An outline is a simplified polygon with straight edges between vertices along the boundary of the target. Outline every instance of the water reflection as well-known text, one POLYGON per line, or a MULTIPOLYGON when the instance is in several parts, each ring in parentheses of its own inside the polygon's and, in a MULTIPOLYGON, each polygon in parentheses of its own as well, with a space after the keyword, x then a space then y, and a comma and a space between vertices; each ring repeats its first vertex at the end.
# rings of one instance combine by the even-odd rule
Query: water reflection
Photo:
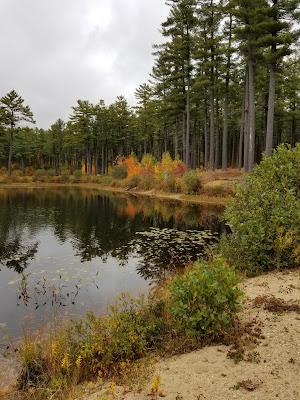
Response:
POLYGON ((14 269, 16 272, 21 274, 27 266, 30 261, 34 259, 34 257, 38 250, 38 242, 28 245, 21 243, 21 238, 18 236, 12 240, 5 243, 1 245, 0 250, 0 264, 4 265, 8 268, 14 269))
POLYGON ((153 278, 156 273, 156 265, 141 269, 141 252, 136 259, 136 250, 133 244, 136 239, 136 232, 149 230, 150 227, 163 228, 175 228, 180 230, 195 229, 210 229, 217 232, 222 229, 219 218, 223 207, 201 207, 137 197, 105 195, 97 191, 83 191, 74 189, 30 190, 0 190, 0 323, 8 323, 15 332, 19 331, 22 318, 27 315, 25 309, 46 319, 46 309, 51 308, 71 309, 75 314, 82 313, 91 308, 101 313, 107 304, 121 291, 129 291, 134 294, 146 290, 147 284, 144 279, 153 278), (13 301, 13 291, 18 301, 13 301))

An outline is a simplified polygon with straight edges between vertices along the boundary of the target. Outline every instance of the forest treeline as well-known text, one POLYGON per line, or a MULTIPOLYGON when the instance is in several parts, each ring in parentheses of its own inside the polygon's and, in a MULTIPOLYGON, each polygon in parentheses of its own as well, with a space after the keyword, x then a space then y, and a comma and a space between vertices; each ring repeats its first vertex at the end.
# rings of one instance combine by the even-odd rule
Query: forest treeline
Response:
POLYGON ((188 167, 195 168, 204 167, 209 169, 236 167, 251 171, 255 162, 259 162, 263 153, 269 155, 274 147, 283 142, 290 143, 293 147, 300 139, 300 55, 297 50, 299 35, 299 0, 168 0, 169 14, 161 26, 162 42, 153 48, 154 63, 149 81, 140 85, 135 91, 136 105, 132 108, 123 96, 119 96, 113 104, 107 105, 101 99, 96 105, 87 100, 78 100, 73 107, 68 121, 57 120, 48 130, 40 129, 27 123, 34 123, 34 117, 30 109, 16 92, 12 91, 0 99, 0 166, 7 166, 10 175, 13 163, 22 171, 27 166, 56 169, 58 174, 63 167, 73 171, 81 168, 83 160, 88 174, 105 173, 116 158, 134 153, 140 158, 148 152, 160 159, 164 151, 183 160, 188 167))

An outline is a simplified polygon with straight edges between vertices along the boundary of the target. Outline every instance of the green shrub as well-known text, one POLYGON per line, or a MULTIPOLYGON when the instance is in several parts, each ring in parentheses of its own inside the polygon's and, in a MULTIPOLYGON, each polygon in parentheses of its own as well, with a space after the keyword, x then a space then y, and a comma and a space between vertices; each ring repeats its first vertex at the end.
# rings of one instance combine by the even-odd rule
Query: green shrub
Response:
POLYGON ((300 176, 300 144, 293 150, 290 146, 280 145, 273 153, 272 157, 265 157, 259 166, 255 167, 254 172, 246 177, 244 182, 237 189, 237 193, 228 205, 225 212, 225 218, 231 229, 231 234, 223 237, 221 243, 222 251, 229 261, 237 267, 250 273, 270 270, 274 268, 282 268, 297 265, 300 260, 300 203, 299 198, 300 176))
POLYGON ((22 171, 23 170, 17 169, 13 171, 13 174, 18 177, 23 176, 24 175, 22 171))
POLYGON ((112 177, 115 179, 125 179, 127 176, 127 169, 126 165, 122 164, 120 165, 115 165, 112 169, 112 177))
POLYGON ((57 176, 56 175, 56 170, 54 169, 49 169, 45 171, 46 175, 49 177, 57 176))
POLYGON ((79 169, 78 169, 74 171, 73 176, 76 178, 81 178, 82 174, 82 171, 79 169))
POLYGON ((227 266, 222 258, 217 258, 212 262, 196 262, 191 269, 184 274, 173 279, 170 284, 170 303, 169 308, 170 314, 177 326, 184 331, 187 335, 198 338, 210 335, 216 335, 220 333, 229 326, 233 315, 238 311, 240 302, 241 292, 237 285, 239 281, 237 274, 227 266))
POLYGON ((101 183, 103 185, 110 186, 112 184, 113 180, 112 176, 108 175, 102 175, 99 179, 98 183, 101 183))
POLYGON ((111 307, 109 316, 97 317, 90 312, 85 319, 71 324, 42 342, 37 343, 32 340, 25 340, 20 350, 20 354, 23 367, 22 375, 20 380, 23 388, 45 384, 49 387, 59 378, 64 378, 70 383, 77 383, 88 377, 92 377, 96 374, 108 375, 126 368, 127 363, 134 361, 146 355, 148 351, 159 346, 165 327, 163 315, 164 307, 162 302, 149 301, 144 297, 135 300, 127 295, 122 295, 116 305, 111 307))
POLYGON ((0 170, 0 175, 3 176, 7 175, 7 168, 5 167, 1 167, 0 170))
POLYGON ((141 175, 140 177, 140 181, 139 181, 137 186, 142 189, 145 190, 150 190, 154 188, 155 186, 155 178, 152 174, 148 173, 149 174, 141 175))
POLYGON ((35 176, 37 177, 46 176, 47 174, 45 169, 38 169, 36 170, 35 171, 35 176))
POLYGON ((194 194, 199 192, 201 188, 201 183, 200 178, 197 172, 193 170, 188 170, 183 176, 183 188, 185 193, 190 194, 194 194))
POLYGON ((45 170, 43 169, 37 169, 37 171, 36 169, 34 173, 33 180, 35 182, 46 182, 47 180, 47 175, 45 170))
POLYGON ((127 186, 126 186, 128 190, 132 189, 137 188, 140 186, 141 182, 141 176, 137 175, 133 175, 135 176, 130 177, 127 182, 127 186))
POLYGON ((161 179, 161 188, 166 191, 171 192, 176 192, 176 179, 174 175, 170 173, 164 173, 161 179))
POLYGON ((66 173, 62 173, 62 175, 60 177, 60 182, 63 183, 68 183, 70 180, 70 175, 66 173))

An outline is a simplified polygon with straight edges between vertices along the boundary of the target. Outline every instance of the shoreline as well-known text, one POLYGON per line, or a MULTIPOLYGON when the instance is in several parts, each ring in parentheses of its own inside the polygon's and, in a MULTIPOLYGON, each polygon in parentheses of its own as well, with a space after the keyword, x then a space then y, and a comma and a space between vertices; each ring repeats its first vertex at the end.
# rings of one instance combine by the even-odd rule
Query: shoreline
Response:
MULTIPOLYGON (((256 399, 272 400, 276 398, 280 400, 290 399, 295 400, 299 398, 300 386, 297 378, 300 372, 299 353, 296 351, 300 344, 300 319, 299 312, 291 310, 279 311, 265 308, 262 301, 265 297, 280 299, 288 304, 299 304, 300 276, 299 268, 282 271, 274 271, 246 279, 241 282, 241 287, 245 292, 245 297, 242 308, 239 313, 239 319, 243 325, 253 328, 241 332, 241 339, 240 343, 243 357, 236 360, 233 356, 236 349, 233 344, 212 343, 194 350, 169 356, 154 356, 149 363, 145 363, 145 372, 147 379, 142 374, 139 381, 124 381, 117 383, 110 380, 90 380, 73 387, 68 398, 73 400, 91 400, 119 398, 126 400, 145 400, 149 398, 149 392, 157 375, 159 379, 159 391, 166 400, 172 400, 179 398, 184 400, 205 399, 215 400, 232 399, 248 400, 250 396, 256 399), (192 373, 190 368, 192 364, 192 373)), ((9 400, 24 399, 21 392, 16 389, 16 381, 21 368, 14 360, 2 359, 6 369, 0 372, 0 398, 9 400)))
POLYGON ((130 196, 145 197, 164 200, 177 201, 181 203, 225 206, 229 200, 231 196, 224 197, 210 196, 205 194, 205 193, 197 195, 189 195, 181 193, 174 193, 151 190, 147 191, 139 190, 126 190, 126 188, 109 186, 93 183, 46 183, 38 182, 36 183, 0 183, 0 189, 52 189, 60 188, 77 189, 91 189, 114 194, 124 194, 130 196))

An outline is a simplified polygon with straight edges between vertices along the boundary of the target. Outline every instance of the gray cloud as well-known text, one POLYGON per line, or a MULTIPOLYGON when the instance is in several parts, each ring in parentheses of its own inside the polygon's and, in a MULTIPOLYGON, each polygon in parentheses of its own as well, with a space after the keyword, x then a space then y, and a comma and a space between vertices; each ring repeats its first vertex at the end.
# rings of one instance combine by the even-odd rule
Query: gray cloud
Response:
POLYGON ((168 11, 163 0, 1 0, 0 5, 1 22, 0 27, 0 47, 1 51, 0 72, 0 97, 13 89, 20 93, 31 107, 39 126, 46 128, 59 117, 66 119, 77 99, 86 99, 95 102, 102 98, 108 103, 114 101, 117 95, 124 94, 133 105, 134 101, 134 89, 141 83, 147 80, 153 63, 152 44, 160 41, 159 28, 168 11))

